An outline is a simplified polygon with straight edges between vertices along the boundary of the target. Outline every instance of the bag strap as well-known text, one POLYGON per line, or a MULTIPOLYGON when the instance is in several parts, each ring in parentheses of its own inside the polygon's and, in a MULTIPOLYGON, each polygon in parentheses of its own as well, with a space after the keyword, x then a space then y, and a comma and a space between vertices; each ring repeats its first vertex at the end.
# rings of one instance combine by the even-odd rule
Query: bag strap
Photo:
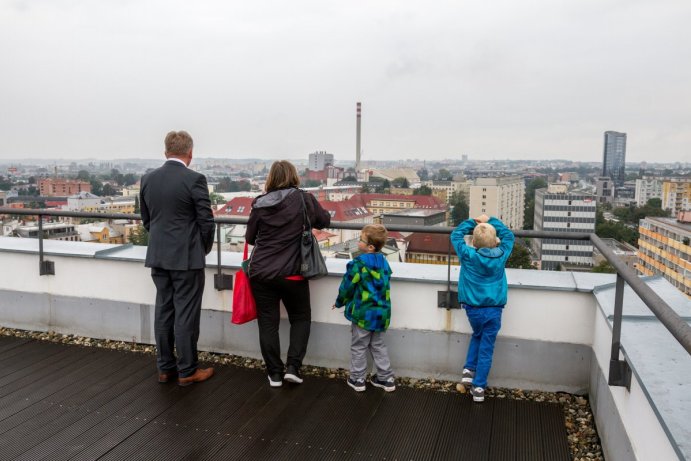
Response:
POLYGON ((303 230, 304 232, 307 228, 311 234, 312 228, 312 227, 309 219, 307 215, 306 202, 305 204, 304 196, 304 192, 300 189, 298 189, 300 194, 301 199, 303 204, 303 230))
POLYGON ((246 241, 244 245, 243 257, 243 261, 248 259, 248 244, 246 241))

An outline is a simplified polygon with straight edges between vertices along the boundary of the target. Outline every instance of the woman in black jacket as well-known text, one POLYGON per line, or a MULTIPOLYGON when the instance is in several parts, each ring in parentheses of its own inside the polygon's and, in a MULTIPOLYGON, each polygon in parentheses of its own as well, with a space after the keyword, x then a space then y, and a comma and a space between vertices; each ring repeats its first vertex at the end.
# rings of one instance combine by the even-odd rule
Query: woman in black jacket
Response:
POLYGON ((306 209, 312 227, 322 229, 330 224, 330 215, 319 204, 315 197, 298 189, 299 179, 295 166, 287 161, 277 161, 272 166, 268 175, 264 194, 254 199, 246 231, 246 241, 254 246, 248 266, 251 287, 256 301, 261 352, 266 365, 269 382, 272 387, 281 387, 284 380, 295 383, 302 383, 300 368, 305 355, 310 332, 311 314, 309 283, 300 275, 300 241, 304 222, 302 210, 306 209), (285 371, 280 351, 279 332, 280 315, 279 304, 282 300, 290 323, 290 338, 285 371))

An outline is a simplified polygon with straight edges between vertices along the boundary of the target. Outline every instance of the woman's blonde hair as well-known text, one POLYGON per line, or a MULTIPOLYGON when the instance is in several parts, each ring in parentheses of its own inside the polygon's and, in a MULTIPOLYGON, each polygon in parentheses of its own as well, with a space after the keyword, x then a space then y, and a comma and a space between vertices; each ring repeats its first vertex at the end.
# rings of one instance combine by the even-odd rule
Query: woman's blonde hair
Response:
POLYGON ((266 192, 292 187, 298 187, 300 184, 300 180, 296 169, 294 165, 288 161, 282 160, 273 163, 270 169, 265 186, 266 192))
POLYGON ((478 223, 473 232, 472 243, 475 248, 493 248, 497 246, 497 241, 496 232, 495 228, 491 225, 487 223, 478 223))

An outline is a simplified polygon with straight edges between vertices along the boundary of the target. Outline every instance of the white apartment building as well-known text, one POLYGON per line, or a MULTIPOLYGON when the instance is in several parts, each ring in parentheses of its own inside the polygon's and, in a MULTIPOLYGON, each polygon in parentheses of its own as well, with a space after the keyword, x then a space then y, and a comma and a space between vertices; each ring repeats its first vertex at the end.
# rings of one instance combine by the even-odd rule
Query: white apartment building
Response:
POLYGON ((691 178, 672 178, 674 179, 665 180, 662 184, 662 192, 661 196, 662 208, 671 211, 673 215, 675 215, 680 212, 691 210, 691 178))
POLYGON ((524 222, 524 212, 525 186, 523 178, 519 176, 508 176, 506 177, 495 177, 477 178, 469 188, 469 211, 471 218, 484 214, 498 217, 511 229, 522 229, 524 222))
POLYGON ((651 198, 661 198, 662 192, 662 180, 659 178, 645 176, 639 179, 636 179, 635 196, 636 205, 640 207, 645 205, 651 198))
POLYGON ((328 153, 325 151, 316 151, 316 152, 309 154, 308 163, 308 169, 314 171, 321 171, 325 169, 327 165, 334 165, 334 158, 333 154, 328 153))
MULTIPOLYGON (((589 194, 580 193, 568 193, 568 184, 550 184, 547 188, 537 189, 535 195, 534 230, 569 232, 582 232, 591 233, 595 231, 597 197, 589 194)), ((546 239, 532 239, 533 248, 537 256, 541 261, 541 269, 546 270, 558 270, 561 264, 573 265, 592 266, 593 256, 593 247, 590 241, 546 239)))
POLYGON ((82 192, 67 198, 67 205, 63 207, 64 210, 71 211, 89 212, 96 213, 133 213, 135 209, 135 196, 115 197, 100 197, 88 192, 82 192))

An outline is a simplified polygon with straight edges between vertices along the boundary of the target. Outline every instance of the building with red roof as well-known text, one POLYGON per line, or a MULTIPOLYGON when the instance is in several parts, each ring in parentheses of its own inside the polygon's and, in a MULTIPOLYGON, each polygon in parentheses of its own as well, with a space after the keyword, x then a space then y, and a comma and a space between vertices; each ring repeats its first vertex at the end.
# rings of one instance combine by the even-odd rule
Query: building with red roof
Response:
POLYGON ((216 216, 240 216, 249 217, 252 203, 255 198, 249 197, 235 197, 229 201, 223 206, 218 209, 215 213, 216 216))
MULTIPOLYGON (((405 256, 406 262, 430 264, 442 264, 446 266, 450 243, 449 235, 445 234, 419 233, 412 233, 407 238, 408 243, 405 256)), ((451 265, 459 265, 459 261, 454 249, 451 246, 451 265)))

